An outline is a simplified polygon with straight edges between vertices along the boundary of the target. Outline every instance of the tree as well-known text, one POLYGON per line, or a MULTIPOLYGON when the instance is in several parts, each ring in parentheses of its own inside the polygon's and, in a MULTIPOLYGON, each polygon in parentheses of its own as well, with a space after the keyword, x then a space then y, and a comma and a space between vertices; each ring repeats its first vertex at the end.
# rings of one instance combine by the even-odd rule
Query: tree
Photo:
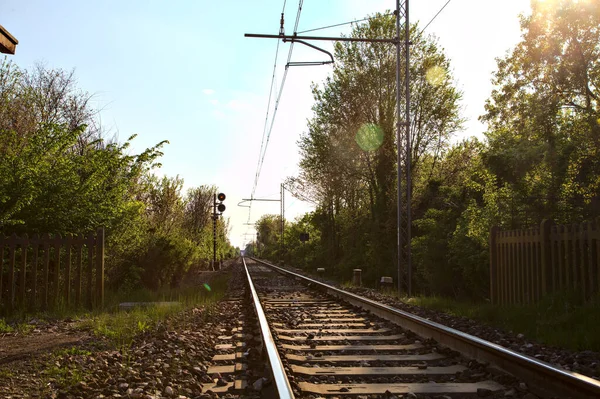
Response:
MULTIPOLYGON (((301 172, 294 182, 296 187, 304 187, 309 198, 319 198, 319 207, 312 219, 318 227, 327 255, 327 262, 344 264, 346 269, 364 261, 363 255, 375 266, 365 272, 366 279, 374 279, 385 270, 393 270, 396 257, 396 154, 395 137, 396 115, 395 48, 389 44, 345 42, 336 44, 335 51, 336 62, 333 73, 321 86, 313 86, 314 114, 308 125, 308 131, 300 138, 301 172)), ((424 36, 414 25, 411 29, 411 93, 417 105, 411 111, 412 152, 413 174, 421 173, 421 161, 427 156, 437 157, 447 145, 449 137, 460 128, 462 121, 459 115, 460 92, 453 87, 448 60, 432 38, 424 36)), ((377 14, 367 23, 356 26, 351 33, 351 37, 388 38, 395 36, 394 16, 377 14)))
POLYGON ((282 254, 281 249, 281 216, 268 214, 263 216, 256 222, 257 238, 257 248, 261 257, 277 261, 281 258, 282 254))
POLYGON ((495 89, 486 104, 486 113, 481 119, 489 124, 487 135, 490 148, 486 155, 486 163, 498 177, 498 185, 508 184, 513 193, 514 213, 522 215, 514 227, 526 224, 531 218, 537 223, 545 217, 565 222, 574 222, 597 215, 600 185, 600 109, 600 3, 593 1, 556 0, 543 2, 533 0, 532 15, 521 19, 522 40, 508 56, 498 61, 498 70, 494 76, 495 89))

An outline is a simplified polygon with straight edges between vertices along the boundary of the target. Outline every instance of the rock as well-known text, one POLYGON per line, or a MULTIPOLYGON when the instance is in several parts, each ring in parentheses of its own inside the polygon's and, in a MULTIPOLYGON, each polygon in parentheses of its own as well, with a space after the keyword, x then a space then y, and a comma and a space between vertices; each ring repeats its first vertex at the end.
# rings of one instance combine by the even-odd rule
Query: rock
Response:
POLYGON ((477 391, 477 395, 480 397, 487 397, 491 395, 492 395, 492 391, 490 389, 484 388, 478 388, 477 391))
POLYGON ((227 381, 226 382, 224 378, 219 378, 216 383, 216 385, 220 387, 225 386, 228 384, 227 381))
POLYGON ((263 388, 266 378, 262 377, 255 381, 252 386, 255 391, 261 391, 263 388))
POLYGON ((518 389, 519 391, 524 392, 528 390, 527 384, 523 382, 521 382, 520 384, 519 382, 518 389))
POLYGON ((172 397, 176 394, 171 386, 167 386, 164 390, 164 394, 169 397, 172 397))

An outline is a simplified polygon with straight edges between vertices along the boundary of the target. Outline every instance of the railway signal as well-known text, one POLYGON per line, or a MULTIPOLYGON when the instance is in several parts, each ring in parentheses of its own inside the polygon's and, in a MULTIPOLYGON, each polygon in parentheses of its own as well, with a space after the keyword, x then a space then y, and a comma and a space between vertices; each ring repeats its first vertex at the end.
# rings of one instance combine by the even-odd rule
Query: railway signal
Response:
POLYGON ((217 205, 217 207, 218 211, 222 213, 225 211, 226 207, 223 203, 223 202, 226 198, 226 196, 224 193, 220 193, 217 195, 217 199, 219 202, 217 205))
POLYGON ((213 203, 213 212, 212 216, 213 222, 213 263, 212 268, 214 272, 215 268, 216 262, 217 242, 217 223, 218 217, 226 210, 226 206, 222 203, 226 199, 226 195, 223 193, 216 194, 215 192, 213 203))

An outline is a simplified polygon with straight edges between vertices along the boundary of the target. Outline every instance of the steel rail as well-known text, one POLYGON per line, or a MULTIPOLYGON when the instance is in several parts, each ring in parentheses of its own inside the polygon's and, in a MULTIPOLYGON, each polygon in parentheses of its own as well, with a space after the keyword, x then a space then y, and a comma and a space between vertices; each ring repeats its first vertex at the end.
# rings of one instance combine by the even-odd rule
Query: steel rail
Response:
POLYGON ((407 312, 360 296, 290 271, 258 259, 252 258, 257 261, 285 274, 312 284, 325 290, 330 294, 360 307, 397 324, 425 338, 432 338, 442 345, 457 351, 470 358, 483 362, 489 363, 527 382, 531 391, 538 394, 564 398, 600 398, 600 381, 580 374, 555 367, 547 363, 474 336, 415 315, 407 312))
POLYGON ((259 324, 263 341, 264 348, 266 351, 276 388, 278 393, 277 397, 283 399, 294 399, 294 395, 288 379, 285 373, 283 365, 269 327, 264 311, 260 302, 254 286, 245 261, 245 257, 242 258, 243 263, 247 278, 248 285, 251 293, 259 324))

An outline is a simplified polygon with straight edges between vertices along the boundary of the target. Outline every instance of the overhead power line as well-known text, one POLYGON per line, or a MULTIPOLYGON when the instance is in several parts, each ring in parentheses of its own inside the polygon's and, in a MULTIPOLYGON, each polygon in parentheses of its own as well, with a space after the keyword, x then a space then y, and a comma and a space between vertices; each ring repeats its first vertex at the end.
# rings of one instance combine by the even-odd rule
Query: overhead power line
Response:
POLYGON ((450 2, 452 0, 448 0, 444 5, 435 15, 422 30, 421 32, 423 32, 437 17, 444 9, 450 2))
MULTIPOLYGON (((260 173, 260 169, 262 164, 262 158, 264 158, 263 150, 267 151, 264 145, 266 130, 268 125, 268 121, 269 113, 273 90, 274 85, 276 85, 276 71, 278 56, 280 42, 278 40, 277 44, 272 76, 270 87, 269 96, 266 113, 265 121, 263 129, 263 133, 261 141, 261 147, 260 147, 255 176, 251 197, 254 197, 260 173)), ((282 9, 282 13, 281 25, 283 25, 283 17, 287 0, 284 0, 282 9)), ((251 216, 251 212, 252 202, 251 202, 249 207, 248 214, 248 223, 251 216)))
MULTIPOLYGON (((293 50, 294 43, 292 42, 289 48, 286 66, 279 89, 279 92, 276 99, 270 126, 266 138, 264 149, 261 145, 262 152, 259 156, 259 162, 255 178, 255 182, 251 197, 254 197, 258 182, 262 169, 271 134, 276 117, 277 112, 283 91, 286 79, 293 50)), ((303 0, 299 0, 299 4, 294 29, 294 34, 296 34, 302 9, 303 0)))
POLYGON ((322 30, 345 25, 356 23, 382 18, 388 16, 393 14, 391 14, 387 13, 380 16, 374 17, 367 17, 362 19, 350 21, 342 23, 326 26, 323 27, 310 29, 303 31, 298 32, 298 34, 301 34, 315 31, 322 30))
POLYGON ((262 137, 261 144, 255 177, 253 187, 252 193, 252 197, 253 197, 258 182, 259 172, 261 164, 261 157, 263 153, 264 146, 268 123, 270 106, 273 92, 273 88, 276 83, 276 71, 278 55, 279 46, 280 42, 278 40, 276 51, 271 82, 267 108, 262 137))

